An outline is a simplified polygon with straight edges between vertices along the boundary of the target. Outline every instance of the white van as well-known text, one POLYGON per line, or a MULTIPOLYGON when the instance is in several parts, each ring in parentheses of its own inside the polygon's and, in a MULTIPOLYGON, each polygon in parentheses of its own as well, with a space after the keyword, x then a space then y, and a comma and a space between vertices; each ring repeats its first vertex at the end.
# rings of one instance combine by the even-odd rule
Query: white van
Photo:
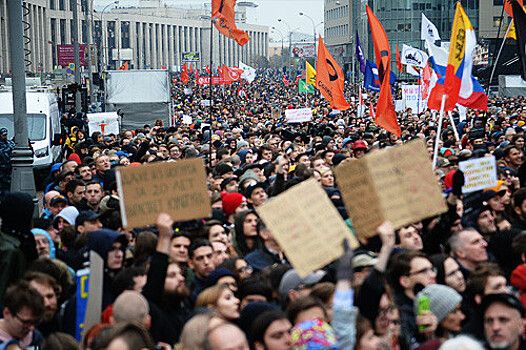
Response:
MULTIPOLYGON (((26 99, 28 122, 28 133, 34 153, 33 167, 36 173, 47 176, 51 165, 60 161, 61 152, 60 137, 61 139, 60 115, 56 95, 45 88, 35 88, 26 88, 26 99)), ((9 140, 14 137, 14 122, 13 113, 12 92, 8 89, 0 89, 0 128, 7 128, 9 140)))

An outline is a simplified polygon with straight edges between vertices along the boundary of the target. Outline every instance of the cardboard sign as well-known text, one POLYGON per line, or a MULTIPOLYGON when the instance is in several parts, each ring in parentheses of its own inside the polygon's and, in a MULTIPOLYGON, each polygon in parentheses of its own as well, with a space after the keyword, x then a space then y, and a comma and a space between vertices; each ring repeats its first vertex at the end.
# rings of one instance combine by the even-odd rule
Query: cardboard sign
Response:
POLYGON ((280 119, 281 115, 281 110, 279 109, 273 109, 272 112, 272 118, 275 119, 280 119))
POLYGON ((310 108, 302 108, 300 109, 289 109, 285 110, 285 115, 288 123, 308 122, 312 120, 312 109, 310 108))
POLYGON ((88 113, 87 118, 89 134, 91 134, 96 131, 100 132, 104 135, 113 134, 119 134, 120 132, 119 117, 117 112, 105 112, 103 113, 88 113))
POLYGON ((404 145, 372 153, 363 158, 346 162, 334 169, 337 182, 357 236, 361 238, 368 238, 376 235, 376 228, 386 220, 390 220, 397 229, 417 221, 440 214, 447 210, 440 188, 436 180, 425 144, 421 139, 404 145))
POLYGON ((123 227, 128 228, 148 226, 154 224, 159 213, 164 212, 170 214, 174 221, 182 221, 210 217, 211 213, 210 199, 207 191, 206 176, 202 158, 173 162, 165 162, 133 167, 117 167, 116 174, 123 227))
POLYGON ((493 187, 497 185, 497 179, 496 160, 494 156, 489 156, 481 158, 467 160, 459 163, 459 169, 464 173, 465 183, 462 189, 463 194, 485 189, 489 187, 493 187))
POLYGON ((326 194, 315 179, 310 179, 291 188, 257 209, 259 215, 284 251, 287 257, 298 273, 302 277, 332 262, 343 254, 342 240, 347 238, 352 249, 358 247, 358 241, 351 232, 326 194))
POLYGON ((422 100, 422 93, 419 85, 402 85, 402 99, 405 104, 405 109, 410 108, 412 109, 414 113, 419 113, 425 110, 427 106, 428 99, 422 100))
POLYGON ((182 123, 185 124, 191 125, 192 123, 192 117, 188 115, 183 115, 182 118, 182 123))

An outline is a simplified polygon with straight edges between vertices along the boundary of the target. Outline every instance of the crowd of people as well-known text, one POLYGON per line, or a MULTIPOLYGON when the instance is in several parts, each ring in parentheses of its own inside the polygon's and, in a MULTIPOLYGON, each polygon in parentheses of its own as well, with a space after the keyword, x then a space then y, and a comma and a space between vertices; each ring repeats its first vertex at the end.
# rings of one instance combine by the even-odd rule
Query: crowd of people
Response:
MULTIPOLYGON (((352 107, 346 111, 334 111, 320 94, 301 95, 292 79, 285 85, 280 73, 262 72, 254 82, 212 87, 212 106, 202 106, 201 100, 209 98, 209 87, 174 82, 172 89, 175 116, 166 126, 162 120, 135 130, 124 130, 118 135, 87 134, 82 127, 72 126, 65 144, 65 160, 51 168, 38 218, 33 218, 34 200, 23 192, 7 192, 0 202, 0 295, 4 309, 0 321, 0 349, 212 349, 216 350, 243 349, 270 350, 301 349, 526 349, 525 332, 526 278, 526 166, 524 162, 526 109, 526 98, 490 98, 487 112, 468 110, 466 119, 461 121, 456 110, 437 136, 437 116, 429 110, 417 115, 410 109, 398 113, 402 133, 400 138, 378 127, 367 111, 358 111, 358 90, 346 87, 345 95, 352 107), (342 241, 345 253, 335 262, 302 278, 293 268, 272 232, 258 216, 258 207, 306 179, 314 177, 352 230, 352 220, 347 213, 332 170, 339 164, 415 140, 424 139, 432 159, 435 142, 439 142, 439 156, 434 170, 448 211, 396 229, 388 220, 379 226, 375 237, 360 240, 360 248, 352 250, 342 241), (167 213, 159 213, 153 227, 123 229, 114 169, 157 162, 175 162, 201 157, 206 170, 212 217, 176 223, 167 213), (79 334, 78 295, 76 272, 88 267, 92 250, 104 260, 100 322, 79 334), (460 161, 493 155, 497 163, 497 185, 475 193, 463 194, 464 174, 458 170, 460 161), (312 107, 313 122, 288 124, 283 114, 286 109, 312 107), (190 116, 193 124, 183 124, 183 116, 190 116)), ((368 95, 374 105, 375 95, 368 95)))

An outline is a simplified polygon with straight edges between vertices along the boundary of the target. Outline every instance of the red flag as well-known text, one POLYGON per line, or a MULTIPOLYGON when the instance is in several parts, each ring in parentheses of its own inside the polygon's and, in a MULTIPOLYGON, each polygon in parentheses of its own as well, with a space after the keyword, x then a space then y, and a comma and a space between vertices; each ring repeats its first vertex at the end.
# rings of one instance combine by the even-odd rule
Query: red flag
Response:
POLYGON ((223 69, 220 67, 218 67, 218 73, 221 78, 223 74, 223 69))
POLYGON ((295 80, 294 84, 297 85, 299 80, 302 76, 301 74, 298 74, 295 80))
POLYGON ((223 64, 223 68, 221 70, 220 75, 224 80, 231 81, 237 81, 241 79, 241 75, 243 71, 239 69, 227 67, 227 66, 223 64))
POLYGON ((195 72, 195 76, 198 77, 199 75, 198 67, 196 65, 195 72))
POLYGON ((324 44, 320 34, 319 38, 318 55, 316 67, 316 87, 335 109, 340 110, 346 110, 350 108, 350 106, 345 99, 343 92, 344 82, 344 77, 342 69, 334 59, 324 44))
POLYGON ((430 80, 432 74, 428 63, 426 65, 423 70, 422 74, 422 78, 420 82, 421 86, 422 100, 426 100, 429 95, 430 80))
POLYGON ((183 68, 181 74, 181 80, 186 84, 188 83, 189 79, 189 77, 186 65, 187 64, 183 63, 183 68))
POLYGON ((390 69, 391 53, 387 37, 384 28, 374 14, 368 4, 366 7, 374 45, 378 71, 378 76, 381 83, 380 93, 377 104, 377 109, 375 121, 379 126, 399 137, 401 136, 401 130, 398 123, 391 92, 390 77, 390 69))
POLYGON ((289 83, 286 73, 283 77, 283 82, 286 87, 287 85, 288 87, 289 83))
POLYGON ((373 106, 372 101, 370 101, 369 112, 370 117, 374 119, 375 117, 375 112, 373 106))
POLYGON ((398 44, 397 42, 396 49, 396 61, 397 67, 402 74, 403 71, 403 65, 401 61, 401 58, 398 44))
POLYGON ((189 64, 188 73, 193 74, 194 73, 193 68, 191 64, 189 64))
MULTIPOLYGON (((513 14, 512 5, 511 5, 514 0, 505 0, 504 9, 508 14, 509 16, 513 18, 513 14)), ((517 0, 517 1, 522 8, 523 6, 523 0, 517 0)))
POLYGON ((167 70, 167 68, 161 65, 161 67, 163 70, 167 70))
POLYGON ((129 63, 127 60, 125 63, 121 65, 121 67, 117 70, 129 70, 129 63))
POLYGON ((211 75, 211 71, 209 65, 207 65, 205 69, 206 73, 209 75, 211 75))
POLYGON ((212 0, 212 19, 214 23, 216 28, 225 36, 235 40, 238 44, 242 46, 246 44, 249 40, 248 34, 243 31, 238 29, 235 23, 235 12, 234 10, 237 0, 212 0))

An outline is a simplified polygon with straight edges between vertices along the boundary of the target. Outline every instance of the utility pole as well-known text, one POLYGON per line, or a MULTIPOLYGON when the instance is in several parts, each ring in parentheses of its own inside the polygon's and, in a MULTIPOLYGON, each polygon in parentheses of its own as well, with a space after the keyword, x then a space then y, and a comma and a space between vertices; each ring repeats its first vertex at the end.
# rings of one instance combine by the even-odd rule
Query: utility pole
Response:
POLYGON ((32 168, 33 158, 33 152, 29 143, 26 102, 24 52, 23 33, 23 26, 22 5, 21 1, 7 1, 9 32, 9 43, 12 77, 13 87, 12 85, 13 108, 15 140, 15 147, 12 158, 13 168, 11 178, 11 191, 22 191, 28 193, 35 198, 36 192, 32 168))
POLYGON ((93 103, 93 70, 92 64, 93 60, 92 55, 92 30, 91 26, 92 22, 92 18, 89 17, 92 15, 92 4, 93 0, 84 0, 86 5, 85 6, 85 12, 86 24, 88 44, 88 68, 89 80, 88 84, 89 94, 89 99, 90 103, 93 103))
POLYGON ((77 88, 75 95, 75 109, 77 113, 81 112, 81 92, 80 61, 80 52, 78 36, 78 7, 77 0, 72 0, 73 8, 72 10, 73 14, 73 26, 72 39, 74 47, 74 59, 75 69, 74 73, 75 81, 77 88))

